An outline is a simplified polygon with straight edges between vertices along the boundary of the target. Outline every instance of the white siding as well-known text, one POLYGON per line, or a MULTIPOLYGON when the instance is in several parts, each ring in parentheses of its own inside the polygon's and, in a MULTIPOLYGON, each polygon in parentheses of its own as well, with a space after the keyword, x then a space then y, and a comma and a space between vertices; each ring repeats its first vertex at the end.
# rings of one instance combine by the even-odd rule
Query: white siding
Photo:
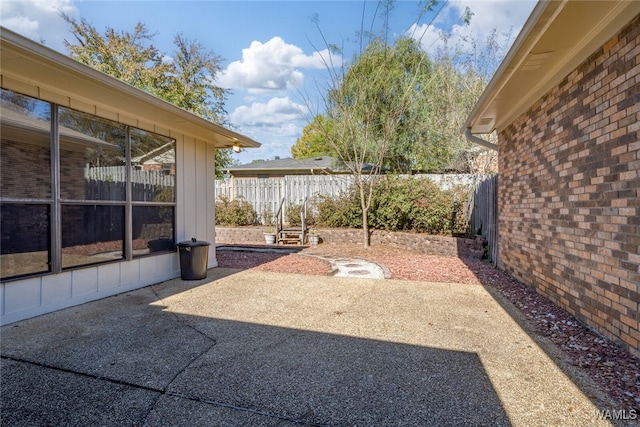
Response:
POLYGON ((209 249, 208 268, 217 267, 217 262, 213 245, 215 238, 215 218, 214 214, 215 200, 215 148, 209 144, 199 141, 188 140, 182 145, 183 149, 182 156, 178 153, 179 164, 182 172, 178 173, 178 187, 180 196, 178 202, 179 211, 178 218, 184 220, 180 222, 182 227, 178 226, 178 233, 177 238, 178 242, 195 238, 213 243, 209 249), (182 228, 183 233, 179 233, 182 228))
POLYGON ((71 299, 72 293, 72 276, 71 272, 67 272, 56 275, 53 275, 42 281, 42 305, 44 306, 52 304, 56 304, 62 301, 71 299))

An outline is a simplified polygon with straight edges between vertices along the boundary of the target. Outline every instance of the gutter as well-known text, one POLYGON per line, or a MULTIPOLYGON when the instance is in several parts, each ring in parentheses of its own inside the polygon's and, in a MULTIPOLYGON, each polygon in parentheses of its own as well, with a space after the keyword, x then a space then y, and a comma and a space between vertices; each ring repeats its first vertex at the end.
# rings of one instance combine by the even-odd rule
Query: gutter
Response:
POLYGON ((494 144, 490 142, 480 138, 472 134, 470 128, 466 128, 464 132, 464 136, 465 136, 467 140, 473 143, 484 147, 495 151, 498 151, 498 145, 494 144))

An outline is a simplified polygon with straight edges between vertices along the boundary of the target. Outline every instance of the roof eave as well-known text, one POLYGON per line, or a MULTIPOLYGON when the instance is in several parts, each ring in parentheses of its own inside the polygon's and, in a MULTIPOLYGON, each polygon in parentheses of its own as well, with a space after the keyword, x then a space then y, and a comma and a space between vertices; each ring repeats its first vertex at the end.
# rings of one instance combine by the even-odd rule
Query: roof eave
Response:
MULTIPOLYGON (((234 132, 171 104, 53 50, 2 27, 0 31, 0 46, 2 62, 2 87, 5 87, 5 80, 12 79, 26 85, 37 86, 42 98, 47 98, 46 94, 58 101, 68 99, 68 103, 57 102, 62 105, 83 110, 88 108, 77 108, 84 102, 88 105, 95 101, 94 110, 100 107, 134 118, 142 123, 157 123, 159 127, 165 127, 205 141, 219 148, 230 148, 234 146, 245 148, 259 147, 261 144, 241 134, 234 132), (76 101, 75 106, 71 99, 76 101)), ((84 111, 98 115, 96 111, 84 111)), ((141 124, 141 128, 149 127, 141 124)))
POLYGON ((604 1, 581 2, 564 0, 547 2, 542 1, 537 4, 514 43, 469 115, 464 125, 473 134, 486 134, 496 130, 501 131, 523 113, 536 101, 577 67, 640 12, 640 1, 622 1, 618 2, 604 1))

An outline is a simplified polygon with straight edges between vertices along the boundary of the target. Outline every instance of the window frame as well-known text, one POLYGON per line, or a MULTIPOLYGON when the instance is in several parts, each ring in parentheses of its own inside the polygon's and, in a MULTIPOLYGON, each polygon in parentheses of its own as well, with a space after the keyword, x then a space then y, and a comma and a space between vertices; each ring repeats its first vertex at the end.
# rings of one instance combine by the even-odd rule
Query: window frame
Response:
POLYGON ((50 162, 51 186, 49 199, 29 199, 0 196, 0 204, 49 204, 50 245, 49 250, 49 271, 0 278, 0 282, 8 282, 33 277, 57 274, 68 271, 131 260, 146 257, 175 252, 177 216, 178 184, 175 178, 173 192, 174 197, 172 202, 147 201, 132 201, 132 185, 131 168, 133 167, 131 157, 131 132, 135 129, 169 139, 173 142, 175 177, 177 178, 178 169, 177 152, 177 142, 175 138, 81 111, 1 87, 1 91, 11 92, 35 100, 48 103, 50 110, 50 162), (103 120, 107 120, 124 126, 125 132, 125 171, 126 181, 125 200, 110 201, 106 200, 62 199, 61 194, 60 124, 59 118, 60 108, 73 111, 103 120), (93 263, 62 268, 62 206, 75 205, 81 206, 98 205, 122 206, 124 210, 124 228, 123 257, 119 259, 100 261, 93 263), (173 246, 170 250, 150 251, 144 254, 134 254, 133 243, 133 208, 138 206, 169 207, 173 208, 172 225, 172 233, 173 246))

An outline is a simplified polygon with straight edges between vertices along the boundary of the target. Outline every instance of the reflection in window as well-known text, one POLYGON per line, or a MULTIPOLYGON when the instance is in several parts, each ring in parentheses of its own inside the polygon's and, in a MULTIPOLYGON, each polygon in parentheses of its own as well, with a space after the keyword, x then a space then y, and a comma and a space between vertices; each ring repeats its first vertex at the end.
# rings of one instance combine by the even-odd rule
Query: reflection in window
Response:
POLYGON ((2 279, 29 274, 50 272, 50 228, 49 224, 50 210, 49 205, 11 204, 3 204, 0 208, 0 229, 1 235, 0 252, 0 274, 2 279))
POLYGON ((9 91, 1 90, 0 133, 1 137, 0 148, 0 181, 2 185, 2 197, 9 198, 34 199, 47 199, 51 197, 51 189, 50 118, 51 112, 49 103, 41 101, 9 91))
POLYGON ((66 268, 83 265, 93 264, 113 260, 119 260, 124 258, 124 207, 108 205, 62 205, 61 210, 62 232, 62 267, 66 268))
POLYGON ((87 200, 124 201, 126 197, 126 156, 125 152, 126 140, 125 127, 121 124, 87 114, 60 107, 59 110, 60 168, 61 199, 87 200))
POLYGON ((160 202, 175 203, 175 140, 170 138, 137 129, 131 129, 131 163, 132 201, 160 202))
POLYGON ((61 270, 174 250, 175 238, 175 163, 176 143, 173 139, 19 94, 0 88, 0 196, 1 206, 0 279, 5 280, 38 274, 57 273, 61 270), (57 118, 57 126, 52 126, 53 112, 57 118), (59 171, 58 176, 52 177, 53 171, 59 171), (51 152, 58 145, 59 153, 51 152), (59 182, 59 193, 54 191, 59 182), (58 136, 51 134, 57 128, 58 136))
POLYGON ((133 232, 133 252, 134 256, 139 256, 155 252, 168 251, 174 251, 175 246, 174 233, 174 212, 175 210, 173 206, 134 206, 132 218, 133 232))

